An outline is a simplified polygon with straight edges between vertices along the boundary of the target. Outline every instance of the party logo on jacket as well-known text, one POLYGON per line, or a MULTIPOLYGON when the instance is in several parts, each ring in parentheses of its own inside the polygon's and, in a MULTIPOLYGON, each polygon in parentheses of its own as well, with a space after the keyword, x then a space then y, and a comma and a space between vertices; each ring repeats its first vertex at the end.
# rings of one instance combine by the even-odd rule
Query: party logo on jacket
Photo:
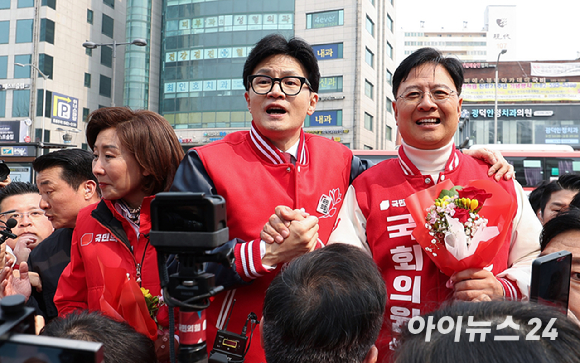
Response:
POLYGON ((316 209, 319 213, 324 214, 319 218, 328 218, 332 217, 336 214, 337 210, 336 206, 342 201, 342 195, 338 189, 330 190, 328 195, 323 194, 320 198, 318 204, 317 209, 316 209))

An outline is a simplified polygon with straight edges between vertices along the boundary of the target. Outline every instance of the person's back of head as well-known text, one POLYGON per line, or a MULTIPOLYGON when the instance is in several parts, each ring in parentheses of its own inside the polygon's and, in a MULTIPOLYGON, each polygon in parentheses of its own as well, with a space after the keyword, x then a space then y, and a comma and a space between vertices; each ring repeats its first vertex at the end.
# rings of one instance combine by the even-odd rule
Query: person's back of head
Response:
POLYGON ((362 362, 366 359, 376 359, 376 350, 374 343, 381 327, 386 303, 386 291, 385 284, 372 258, 358 248, 344 244, 333 244, 295 259, 272 282, 266 293, 263 309, 263 317, 260 327, 262 331, 262 342, 268 363, 303 362, 316 363, 329 362, 362 362))
POLYGON ((541 209, 541 201, 545 188, 548 183, 547 181, 543 181, 535 187, 534 190, 532 190, 528 196, 529 201, 535 214, 539 216, 538 212, 539 213, 541 209))
POLYGON ((395 363, 445 363, 450 362, 493 363, 538 363, 561 362, 575 363, 580 361, 580 329, 573 321, 554 308, 533 303, 525 303, 514 301, 491 301, 474 303, 466 302, 455 303, 427 315, 411 319, 402 332, 395 354, 395 363))
POLYGON ((41 335, 77 340, 90 341, 103 343, 105 363, 156 363, 157 361, 154 342, 147 337, 139 333, 125 322, 119 322, 99 312, 77 311, 66 316, 57 318, 43 328, 41 335))

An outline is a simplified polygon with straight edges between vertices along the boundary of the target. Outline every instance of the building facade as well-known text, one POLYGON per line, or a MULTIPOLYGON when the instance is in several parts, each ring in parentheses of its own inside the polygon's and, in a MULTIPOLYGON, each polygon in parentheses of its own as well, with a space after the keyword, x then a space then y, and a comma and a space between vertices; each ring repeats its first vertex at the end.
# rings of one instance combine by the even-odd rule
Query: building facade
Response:
POLYGON ((391 102, 390 78, 394 70, 394 7, 392 1, 350 0, 335 1, 275 0, 168 0, 164 9, 163 25, 160 112, 174 127, 178 136, 185 146, 202 145, 222 138, 229 133, 249 128, 252 120, 243 95, 245 91, 241 77, 245 59, 255 43, 267 34, 278 33, 288 38, 298 36, 312 44, 319 60, 321 75, 320 99, 315 113, 305 119, 305 131, 328 137, 356 149, 388 149, 394 147, 394 119, 390 110, 391 102))
MULTIPOLYGON (((499 62, 497 100, 498 104, 497 121, 497 135, 498 143, 511 144, 561 144, 570 145, 576 149, 580 149, 580 61, 549 61, 523 62, 499 62)), ((464 62, 465 80, 462 92, 463 104, 458 141, 469 137, 469 144, 493 144, 496 130, 494 108, 496 98, 495 77, 495 63, 464 62)))

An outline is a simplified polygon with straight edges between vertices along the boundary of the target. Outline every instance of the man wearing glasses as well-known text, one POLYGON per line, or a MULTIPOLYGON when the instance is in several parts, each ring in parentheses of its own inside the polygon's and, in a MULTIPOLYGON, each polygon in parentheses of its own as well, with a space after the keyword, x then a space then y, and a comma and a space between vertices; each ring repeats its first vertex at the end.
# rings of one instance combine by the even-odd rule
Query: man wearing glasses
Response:
POLYGON ((39 206, 41 199, 38 188, 33 184, 21 182, 12 182, 0 190, 0 221, 5 222, 11 218, 15 219, 17 223, 16 227, 12 228, 12 232, 18 237, 15 239, 6 239, 7 246, 11 248, 16 258, 15 264, 19 264, 28 260, 29 253, 41 242, 53 232, 53 228, 51 223, 45 215, 44 211, 39 206))
MULTIPOLYGON (((230 239, 236 238, 236 272, 246 281, 253 281, 252 284, 217 295, 207 310, 207 343, 210 351, 218 328, 222 329, 231 313, 228 330, 240 334, 250 312, 261 315, 264 296, 268 285, 286 262, 315 248, 319 237, 325 242, 329 236, 351 177, 352 152, 343 145, 326 138, 304 133, 302 127, 306 116, 312 114, 318 101, 319 70, 316 58, 310 46, 300 39, 287 40, 279 35, 269 35, 258 42, 248 57, 243 70, 243 79, 246 90, 245 98, 253 119, 250 131, 232 132, 222 140, 190 150, 177 171, 172 190, 199 192, 222 195, 226 200, 230 239), (285 205, 297 210, 302 208, 307 212, 292 224, 296 233, 291 235, 281 244, 268 244, 260 240, 260 231, 278 205, 285 205)), ((246 358, 247 362, 266 362, 256 331, 246 358)))
POLYGON ((507 299, 526 299, 528 294, 531 262, 539 254, 539 236, 541 227, 520 185, 514 180, 498 182, 517 203, 517 210, 508 217, 512 222, 503 246, 487 269, 468 269, 456 273, 450 278, 442 273, 422 250, 411 234, 419 221, 413 221, 404 199, 416 192, 430 187, 444 180, 451 180, 454 185, 466 185, 469 180, 488 179, 488 165, 454 150, 453 137, 458 126, 462 102, 460 95, 463 81, 462 63, 454 58, 445 58, 437 49, 423 48, 413 53, 400 64, 393 77, 393 93, 396 97, 393 107, 402 142, 397 159, 388 160, 370 169, 356 179, 347 192, 343 206, 339 214, 337 228, 331 235, 329 243, 341 242, 358 245, 368 251, 380 268, 389 293, 383 328, 377 344, 380 362, 389 352, 390 335, 411 317, 433 311, 446 299, 472 301, 507 299))

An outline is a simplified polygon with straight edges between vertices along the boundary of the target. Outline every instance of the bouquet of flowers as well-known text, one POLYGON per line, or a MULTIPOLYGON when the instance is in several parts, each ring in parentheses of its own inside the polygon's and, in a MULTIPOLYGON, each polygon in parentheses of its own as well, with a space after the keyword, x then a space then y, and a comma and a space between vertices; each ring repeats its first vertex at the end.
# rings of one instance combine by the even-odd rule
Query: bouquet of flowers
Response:
POLYGON ((471 181, 467 187, 455 186, 448 180, 432 187, 414 194, 406 199, 406 204, 417 225, 413 233, 414 237, 442 272, 450 276, 454 273, 469 268, 484 268, 490 264, 503 244, 515 211, 516 204, 508 193, 495 182, 486 180, 471 181))

